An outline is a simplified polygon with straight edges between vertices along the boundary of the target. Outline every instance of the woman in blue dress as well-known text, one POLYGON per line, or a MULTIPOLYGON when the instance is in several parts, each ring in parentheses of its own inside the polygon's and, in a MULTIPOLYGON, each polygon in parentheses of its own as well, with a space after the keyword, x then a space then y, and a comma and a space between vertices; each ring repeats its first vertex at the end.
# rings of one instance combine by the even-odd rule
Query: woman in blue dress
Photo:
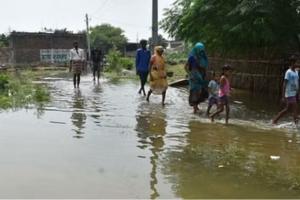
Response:
POLYGON ((199 108, 198 105, 206 99, 208 95, 207 90, 207 86, 208 82, 205 80, 206 76, 206 72, 208 67, 208 60, 205 51, 205 46, 201 43, 197 43, 190 54, 186 65, 185 66, 185 70, 187 71, 189 80, 189 93, 190 91, 189 98, 189 103, 193 108, 195 113, 199 112, 199 108))

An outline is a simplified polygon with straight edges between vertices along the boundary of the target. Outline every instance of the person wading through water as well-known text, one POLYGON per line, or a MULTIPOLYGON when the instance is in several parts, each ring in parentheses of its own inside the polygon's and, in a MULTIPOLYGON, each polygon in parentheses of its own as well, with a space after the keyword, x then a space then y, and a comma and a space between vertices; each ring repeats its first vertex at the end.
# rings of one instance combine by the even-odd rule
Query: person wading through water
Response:
POLYGON ((289 59, 289 63, 290 65, 288 70, 286 71, 282 88, 282 100, 286 105, 284 109, 276 115, 272 121, 273 124, 277 124, 279 120, 280 119, 286 114, 290 111, 292 111, 295 124, 299 123, 298 122, 298 104, 297 100, 299 95, 299 74, 297 70, 296 72, 296 60, 297 62, 296 56, 292 55, 289 59))
POLYGON ((147 81, 148 76, 149 72, 149 65, 151 57, 151 53, 147 48, 147 41, 145 40, 141 40, 140 42, 141 48, 137 50, 136 57, 136 71, 137 75, 139 75, 141 83, 141 87, 139 91, 139 93, 140 95, 143 91, 144 96, 146 96, 145 88, 144 88, 147 81))
POLYGON ((103 63, 103 59, 102 50, 101 52, 100 48, 97 48, 92 51, 91 57, 93 64, 93 81, 96 81, 96 77, 97 75, 97 80, 99 83, 100 75, 100 74, 102 70, 103 63))
POLYGON ((159 46, 155 47, 155 52, 151 59, 150 64, 150 89, 148 93, 146 101, 147 100, 149 103, 149 99, 152 93, 158 95, 162 95, 162 104, 164 107, 165 103, 166 92, 168 88, 167 76, 167 72, 165 63, 165 59, 163 56, 164 50, 162 46, 159 46))
POLYGON ((190 54, 187 62, 185 66, 185 69, 188 75, 190 89, 189 92, 189 103, 193 108, 194 115, 200 111, 199 107, 198 107, 200 103, 205 101, 205 99, 209 97, 208 96, 207 87, 208 81, 205 80, 206 76, 206 72, 208 67, 208 60, 205 51, 205 46, 201 43, 200 42, 195 45, 190 54))
POLYGON ((79 88, 81 75, 84 65, 85 61, 84 50, 79 48, 78 46, 78 42, 74 42, 73 44, 74 48, 70 50, 70 67, 69 69, 70 73, 72 69, 73 74, 73 80, 74 88, 79 88))

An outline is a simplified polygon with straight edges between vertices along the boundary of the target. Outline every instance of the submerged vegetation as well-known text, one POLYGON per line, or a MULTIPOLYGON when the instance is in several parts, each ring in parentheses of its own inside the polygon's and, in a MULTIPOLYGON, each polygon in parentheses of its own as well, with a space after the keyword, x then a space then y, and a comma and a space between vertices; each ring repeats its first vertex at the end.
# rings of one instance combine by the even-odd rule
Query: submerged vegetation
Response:
POLYGON ((20 72, 22 73, 12 74, 10 73, 0 74, 0 109, 13 109, 25 107, 32 104, 38 104, 50 101, 50 94, 47 89, 44 85, 34 83, 34 75, 29 72, 20 72))

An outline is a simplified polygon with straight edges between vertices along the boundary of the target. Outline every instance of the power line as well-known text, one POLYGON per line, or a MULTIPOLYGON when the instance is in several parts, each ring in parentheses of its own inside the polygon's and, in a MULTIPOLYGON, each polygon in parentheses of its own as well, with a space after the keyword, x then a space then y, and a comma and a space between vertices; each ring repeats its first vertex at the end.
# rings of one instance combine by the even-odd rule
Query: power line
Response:
POLYGON ((105 7, 110 1, 108 0, 106 0, 104 3, 93 12, 92 13, 91 15, 93 16, 95 14, 103 10, 105 7))

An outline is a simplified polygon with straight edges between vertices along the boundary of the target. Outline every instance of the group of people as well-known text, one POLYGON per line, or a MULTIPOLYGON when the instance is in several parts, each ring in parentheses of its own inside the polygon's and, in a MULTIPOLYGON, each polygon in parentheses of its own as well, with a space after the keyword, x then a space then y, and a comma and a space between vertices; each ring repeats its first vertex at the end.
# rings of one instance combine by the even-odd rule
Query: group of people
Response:
MULTIPOLYGON (((189 103, 193 108, 195 114, 199 112, 199 104, 208 98, 209 102, 207 114, 213 122, 215 117, 226 109, 226 123, 228 123, 229 117, 229 103, 228 98, 230 91, 230 85, 229 78, 232 68, 228 65, 224 65, 221 77, 214 73, 211 81, 207 82, 207 77, 208 59, 205 50, 205 46, 201 43, 197 43, 191 52, 185 67, 189 80, 189 103), (215 104, 218 108, 215 113, 210 114, 210 110, 215 104)), ((153 57, 147 47, 147 41, 145 40, 140 41, 141 48, 137 50, 136 59, 136 71, 140 78, 141 83, 141 87, 139 91, 139 95, 143 93, 146 97, 145 85, 147 82, 149 75, 150 89, 147 95, 146 99, 149 103, 150 94, 158 94, 162 95, 162 105, 165 105, 166 92, 168 87, 167 78, 167 73, 163 51, 164 53, 163 47, 159 46, 155 47, 155 52, 153 57)))
POLYGON ((154 48, 154 55, 151 56, 151 52, 147 48, 147 41, 145 40, 140 41, 141 48, 137 50, 136 59, 136 71, 140 78, 141 83, 141 87, 139 91, 140 95, 142 92, 146 97, 145 85, 147 82, 149 75, 150 88, 147 94, 146 100, 149 102, 151 94, 162 95, 162 105, 165 106, 165 99, 168 86, 167 77, 167 73, 164 56, 163 58, 164 49, 161 45, 154 48))
MULTIPOLYGON (((198 105, 208 99, 208 107, 206 113, 213 123, 216 116, 225 111, 225 117, 226 125, 229 121, 229 112, 230 114, 229 98, 231 90, 230 83, 230 78, 232 71, 231 65, 224 65, 222 68, 222 73, 218 74, 214 72, 208 76, 208 59, 205 50, 205 46, 201 43, 197 43, 192 50, 188 58, 185 68, 188 75, 189 85, 189 103, 196 115, 200 110, 198 105), (218 108, 214 113, 210 113, 211 109, 214 105, 218 108), (211 80, 208 81, 209 76, 211 80)), ((149 103, 151 94, 162 95, 162 104, 164 107, 165 103, 166 94, 168 87, 167 76, 167 72, 164 55, 164 48, 161 46, 155 46, 153 56, 147 48, 147 41, 142 39, 140 43, 141 48, 137 50, 136 57, 136 73, 140 78, 141 86, 139 90, 139 94, 143 94, 149 103), (149 78, 150 88, 146 95, 145 86, 149 78)), ((296 69, 296 62, 297 60, 295 56, 291 56, 289 60, 290 67, 285 74, 282 90, 282 101, 286 103, 286 107, 273 118, 273 124, 276 124, 279 120, 281 118, 291 110, 293 111, 294 122, 298 124, 298 115, 299 87, 299 73, 296 69)), ((73 71, 73 78, 74 88, 79 87, 80 83, 80 78, 85 60, 84 51, 78 47, 78 43, 74 42, 74 48, 70 50, 70 71, 73 71)), ((100 73, 102 62, 102 54, 100 50, 96 48, 91 55, 93 62, 93 74, 94 80, 100 78, 100 73)))
MULTIPOLYGON (((73 49, 70 50, 70 65, 69 69, 70 73, 72 70, 73 74, 73 80, 74 88, 79 88, 82 71, 83 71, 86 64, 85 54, 83 49, 79 48, 79 46, 78 42, 74 42, 73 45, 73 49)), ((93 75, 93 80, 95 81, 97 77, 98 82, 100 78, 100 73, 102 69, 103 65, 103 56, 102 52, 98 47, 91 52, 92 67, 93 75)))

